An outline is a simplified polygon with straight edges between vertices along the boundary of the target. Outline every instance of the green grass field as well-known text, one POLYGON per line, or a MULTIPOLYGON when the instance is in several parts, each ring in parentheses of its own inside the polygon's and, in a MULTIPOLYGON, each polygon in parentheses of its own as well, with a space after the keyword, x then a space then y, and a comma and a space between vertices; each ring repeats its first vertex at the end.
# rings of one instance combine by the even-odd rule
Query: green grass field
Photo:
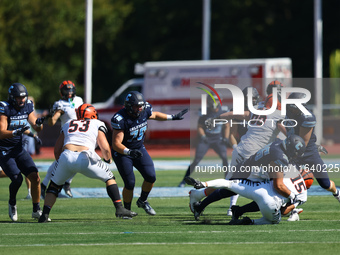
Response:
MULTIPOLYGON (((27 193, 24 182, 19 192, 17 201, 19 220, 15 223, 11 222, 8 216, 8 178, 2 178, 0 188, 0 254, 100 254, 239 254, 338 254, 340 247, 340 228, 339 203, 331 196, 310 196, 307 203, 301 207, 305 210, 300 216, 300 222, 287 222, 285 217, 279 225, 251 226, 231 226, 227 225, 230 219, 225 213, 230 199, 217 202, 207 207, 201 221, 196 222, 188 207, 189 197, 165 198, 150 198, 149 201, 158 214, 151 217, 133 203, 133 210, 140 214, 132 220, 116 219, 114 214, 115 210, 109 198, 96 198, 58 199, 50 215, 52 222, 45 224, 39 224, 31 218, 32 206, 31 201, 24 199, 27 193)), ((185 171, 158 171, 157 176, 156 186, 177 186, 185 171)), ((102 182, 77 175, 73 182, 71 187, 105 187, 102 182)), ((246 215, 253 218, 260 218, 260 213, 250 213, 246 215)), ((244 198, 240 198, 237 203, 242 205, 250 201, 244 198)), ((140 185, 142 180, 137 172, 136 186, 140 185)), ((199 177, 203 180, 220 176, 193 176, 199 177)), ((116 171, 118 185, 122 187, 122 181, 116 171)), ((335 179, 339 187, 340 179, 335 179)), ((46 173, 41 173, 42 179, 46 173)))

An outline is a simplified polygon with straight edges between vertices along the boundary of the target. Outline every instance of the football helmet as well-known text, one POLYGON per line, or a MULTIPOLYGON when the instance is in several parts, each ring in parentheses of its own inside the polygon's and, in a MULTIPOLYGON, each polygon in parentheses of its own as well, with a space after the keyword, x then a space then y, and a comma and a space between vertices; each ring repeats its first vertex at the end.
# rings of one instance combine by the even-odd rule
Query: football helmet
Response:
POLYGON ((244 96, 245 111, 246 110, 248 110, 248 96, 247 98, 248 92, 248 88, 252 88, 252 98, 253 106, 257 105, 260 100, 260 96, 257 89, 253 87, 249 86, 245 87, 242 91, 242 92, 244 96))
POLYGON ((124 104, 125 108, 130 115, 136 118, 139 117, 142 111, 144 111, 145 107, 145 101, 143 96, 140 92, 134 91, 132 91, 127 94, 124 104), (133 109, 135 105, 141 106, 142 108, 142 110, 141 111, 138 109, 133 109))
POLYGON ((76 111, 77 118, 78 120, 93 119, 98 119, 98 114, 95 108, 90 104, 83 104, 77 108, 76 111))
MULTIPOLYGON (((286 107, 287 111, 287 115, 296 116, 301 115, 302 112, 300 110, 295 104, 287 104, 286 107)), ((294 92, 289 95, 288 99, 301 99, 306 97, 306 94, 297 92, 294 92)), ((302 105, 304 106, 307 105, 303 103, 302 105)))
POLYGON ((221 107, 220 102, 217 96, 214 96, 213 98, 210 96, 208 96, 207 101, 207 107, 209 111, 216 111, 216 109, 219 109, 221 107), (215 101, 213 99, 214 97, 215 101))
POLYGON ((266 90, 267 95, 269 95, 273 93, 273 88, 275 88, 276 86, 278 94, 281 94, 281 88, 285 86, 280 82, 277 80, 273 80, 275 81, 270 82, 267 87, 266 90))
POLYGON ((61 83, 59 87, 59 91, 62 98, 62 99, 67 100, 70 98, 73 98, 76 94, 76 89, 75 85, 72 81, 66 80, 61 83))
POLYGON ((306 146, 304 141, 300 136, 296 135, 290 135, 290 136, 286 138, 283 142, 284 150, 285 148, 285 153, 288 157, 289 159, 299 157, 301 157, 304 153, 306 149, 306 146))
POLYGON ((28 93, 26 88, 23 84, 19 83, 13 83, 10 87, 8 91, 8 102, 15 107, 22 108, 26 103, 28 99, 28 93), (21 97, 24 96, 25 98, 25 102, 23 105, 19 105, 16 100, 15 98, 17 97, 21 97))

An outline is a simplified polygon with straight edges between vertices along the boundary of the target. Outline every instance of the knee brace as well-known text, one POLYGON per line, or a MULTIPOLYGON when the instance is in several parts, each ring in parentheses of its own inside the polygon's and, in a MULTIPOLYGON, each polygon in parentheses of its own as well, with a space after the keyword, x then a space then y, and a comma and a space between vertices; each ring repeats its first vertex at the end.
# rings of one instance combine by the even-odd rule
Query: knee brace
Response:
POLYGON ((60 186, 56 184, 52 181, 51 181, 46 191, 46 193, 51 193, 55 195, 57 198, 58 196, 58 195, 62 189, 63 185, 60 185, 60 186))

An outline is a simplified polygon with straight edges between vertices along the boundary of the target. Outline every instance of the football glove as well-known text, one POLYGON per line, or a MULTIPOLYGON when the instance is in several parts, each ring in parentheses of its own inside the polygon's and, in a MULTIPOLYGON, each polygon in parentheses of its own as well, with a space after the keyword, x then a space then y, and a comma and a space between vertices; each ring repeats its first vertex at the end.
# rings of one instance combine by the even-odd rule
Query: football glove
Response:
POLYGON ((172 116, 172 120, 181 120, 185 117, 182 116, 188 112, 188 108, 187 108, 185 109, 180 112, 176 114, 173 114, 172 116))
POLYGON ((43 123, 45 119, 45 117, 40 117, 42 118, 37 118, 36 120, 36 124, 37 126, 41 126, 43 123))
POLYGON ((208 130, 212 130, 214 127, 214 122, 213 124, 214 119, 213 118, 209 118, 205 120, 205 125, 208 130))
POLYGON ((14 135, 12 136, 19 136, 23 134, 26 130, 30 129, 30 127, 28 126, 24 126, 26 127, 17 128, 19 129, 14 130, 12 134, 14 135))
POLYGON ((36 144, 40 146, 42 145, 42 141, 37 135, 33 137, 35 141, 36 144))
POLYGON ((223 144, 227 145, 225 146, 230 146, 229 139, 225 137, 221 139, 223 144))
POLYGON ((208 138, 204 135, 202 136, 201 137, 201 142, 206 143, 208 143, 208 138))
POLYGON ((138 159, 142 157, 143 155, 143 154, 140 150, 136 149, 133 149, 129 151, 129 156, 130 156, 135 159, 138 159))
POLYGON ((328 151, 321 145, 317 145, 318 151, 318 152, 323 153, 326 155, 328 154, 328 151))

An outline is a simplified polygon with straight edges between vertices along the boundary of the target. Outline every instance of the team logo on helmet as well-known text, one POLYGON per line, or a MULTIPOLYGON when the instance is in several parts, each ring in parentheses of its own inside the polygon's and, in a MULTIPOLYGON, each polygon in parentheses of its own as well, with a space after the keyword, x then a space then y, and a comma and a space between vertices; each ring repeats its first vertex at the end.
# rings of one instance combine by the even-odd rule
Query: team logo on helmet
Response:
POLYGON ((139 117, 142 111, 144 111, 145 107, 145 101, 143 95, 139 92, 135 91, 131 91, 126 97, 124 104, 125 108, 129 114, 136 118, 139 117), (138 109, 134 109, 134 107, 133 106, 137 105, 142 107, 141 111, 138 109))
POLYGON ((19 83, 15 83, 11 85, 8 91, 8 99, 9 103, 16 107, 22 108, 26 104, 28 97, 28 93, 26 88, 23 84, 19 83), (25 101, 23 105, 19 105, 15 98, 17 97, 25 97, 25 101))
POLYGON ((300 157, 303 155, 306 149, 306 146, 304 141, 300 136, 296 135, 291 135, 284 140, 285 153, 289 158, 293 158, 300 157))

